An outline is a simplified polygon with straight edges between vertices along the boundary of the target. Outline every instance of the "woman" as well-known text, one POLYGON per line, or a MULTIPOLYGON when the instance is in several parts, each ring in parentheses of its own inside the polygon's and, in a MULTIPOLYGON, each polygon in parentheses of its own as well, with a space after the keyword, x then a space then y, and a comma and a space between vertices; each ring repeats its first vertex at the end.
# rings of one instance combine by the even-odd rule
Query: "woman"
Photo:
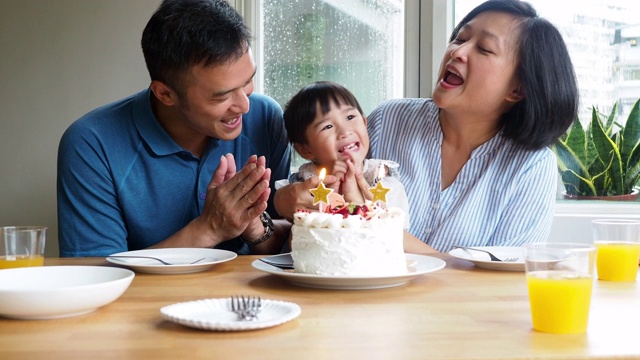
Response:
MULTIPOLYGON (((412 221, 409 232, 417 238, 405 237, 405 252, 448 251, 453 245, 474 246, 519 246, 526 242, 544 241, 548 236, 553 218, 557 174, 555 157, 548 147, 569 127, 577 114, 578 94, 574 71, 565 44, 556 28, 538 15, 528 3, 515 0, 490 0, 476 7, 455 28, 441 63, 438 80, 431 99, 395 99, 379 105, 369 117, 368 127, 371 139, 371 156, 395 161, 404 169, 402 179, 408 195, 412 221)), ((280 189, 276 195, 276 209, 287 217, 294 209, 286 202, 298 197, 294 207, 311 207, 303 189, 313 187, 315 179, 297 189, 292 188, 280 189)), ((326 184, 336 179, 325 179, 326 184)))

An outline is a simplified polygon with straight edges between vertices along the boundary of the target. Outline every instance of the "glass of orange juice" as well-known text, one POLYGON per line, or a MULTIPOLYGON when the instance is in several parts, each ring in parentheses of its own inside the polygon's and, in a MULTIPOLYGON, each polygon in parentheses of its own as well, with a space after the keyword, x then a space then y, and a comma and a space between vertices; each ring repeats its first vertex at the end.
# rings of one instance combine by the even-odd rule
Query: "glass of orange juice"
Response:
POLYGON ((599 280, 626 282, 635 282, 637 277, 638 270, 638 266, 640 259, 640 220, 626 219, 597 219, 592 221, 593 235, 594 243, 597 249, 596 266, 599 280))
POLYGON ((44 262, 44 254, 47 228, 42 226, 7 226, 5 227, 0 227, 0 269, 33 266, 42 266, 44 262))
POLYGON ((589 244, 571 243, 551 243, 532 243, 524 246, 526 276, 528 288, 533 328, 538 331, 549 333, 568 334, 586 332, 588 323, 590 303, 594 276, 595 247, 589 244))

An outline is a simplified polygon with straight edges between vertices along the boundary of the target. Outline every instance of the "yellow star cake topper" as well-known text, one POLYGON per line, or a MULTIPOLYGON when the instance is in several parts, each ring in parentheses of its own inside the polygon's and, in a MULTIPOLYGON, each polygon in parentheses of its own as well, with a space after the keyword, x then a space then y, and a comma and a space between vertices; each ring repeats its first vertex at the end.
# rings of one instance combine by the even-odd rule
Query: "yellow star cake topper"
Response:
MULTIPOLYGON (((329 199, 329 195, 333 192, 333 189, 325 187, 323 181, 326 175, 326 169, 322 168, 320 172, 319 177, 320 182, 318 187, 309 190, 314 195, 314 199, 313 206, 321 202, 328 204, 330 203, 329 199)), ((323 208, 320 208, 321 213, 323 208)))
POLYGON ((387 200, 386 199, 386 195, 390 190, 390 188, 387 188, 382 185, 382 180, 386 175, 386 171, 384 163, 380 163, 378 170, 378 175, 375 180, 376 186, 369 189, 373 196, 372 202, 380 201, 386 204, 387 200))
POLYGON ((381 201, 385 203, 387 202, 386 197, 387 193, 391 190, 390 189, 383 186, 381 181, 378 181, 375 187, 369 188, 373 196, 372 202, 373 200, 374 204, 377 201, 381 201))
POLYGON ((310 191, 314 196, 314 200, 313 205, 315 205, 321 202, 328 204, 330 203, 328 198, 329 196, 334 190, 330 188, 326 188, 323 182, 320 182, 318 186, 319 187, 313 188, 315 189, 310 189, 310 191))

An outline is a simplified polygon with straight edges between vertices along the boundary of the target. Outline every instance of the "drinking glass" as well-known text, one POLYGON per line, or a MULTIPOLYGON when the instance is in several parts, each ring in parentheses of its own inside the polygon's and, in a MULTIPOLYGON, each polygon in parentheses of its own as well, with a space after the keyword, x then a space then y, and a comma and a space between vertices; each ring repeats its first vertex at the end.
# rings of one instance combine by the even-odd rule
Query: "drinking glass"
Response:
POLYGON ((620 219, 597 219, 592 221, 594 243, 597 249, 596 265, 597 269, 598 279, 607 281, 630 282, 636 281, 640 256, 640 220, 620 219))
POLYGON ((47 227, 38 226, 7 226, 5 227, 0 227, 0 269, 33 266, 42 266, 44 262, 44 253, 47 227))
POLYGON ((552 242, 543 243, 526 244, 524 248, 526 276, 528 287, 533 329, 542 332, 568 334, 585 332, 587 328, 594 273, 595 247, 589 244, 552 242))

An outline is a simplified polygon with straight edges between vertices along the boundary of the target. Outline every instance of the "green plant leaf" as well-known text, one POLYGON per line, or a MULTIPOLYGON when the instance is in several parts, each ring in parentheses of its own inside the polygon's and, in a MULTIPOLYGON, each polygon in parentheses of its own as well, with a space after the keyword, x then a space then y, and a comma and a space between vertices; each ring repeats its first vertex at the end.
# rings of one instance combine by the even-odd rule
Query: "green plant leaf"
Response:
POLYGON ((587 129, 587 159, 584 164, 590 165, 589 166, 595 162, 602 162, 599 158, 594 144, 591 135, 591 131, 587 129))
POLYGON ((590 174, 592 184, 597 190, 598 195, 606 194, 610 190, 611 184, 611 178, 607 174, 608 170, 610 166, 610 163, 606 164, 602 162, 598 157, 591 164, 587 172, 590 174))
POLYGON ((618 102, 615 102, 611 111, 605 123, 604 124, 605 133, 609 136, 611 136, 613 130, 613 126, 616 122, 617 111, 618 107, 618 102))
POLYGON ((593 196, 597 194, 596 190, 592 182, 588 179, 582 177, 577 174, 570 169, 565 171, 561 172, 561 177, 566 190, 567 194, 574 195, 593 196))
POLYGON ((583 164, 588 164, 589 160, 587 149, 587 140, 588 134, 586 134, 581 122, 577 119, 572 125, 563 142, 575 155, 579 160, 583 164))
POLYGON ((640 143, 638 143, 632 151, 627 161, 627 170, 625 178, 625 188, 629 193, 635 186, 639 185, 640 179, 640 143))
POLYGON ((631 193, 634 187, 640 185, 640 163, 636 163, 635 166, 630 169, 629 169, 626 186, 629 190, 626 191, 629 193, 631 193))
POLYGON ((562 141, 558 141, 558 142, 551 146, 551 150, 555 153, 558 163, 558 168, 561 173, 567 170, 570 170, 581 177, 585 178, 589 178, 589 173, 587 169, 570 147, 562 141))
POLYGON ((630 160, 632 151, 637 147, 640 142, 640 100, 635 102, 635 103, 626 121, 623 132, 622 137, 621 155, 625 166, 630 167, 634 166, 638 161, 632 162, 630 160))
POLYGON ((623 166, 619 150, 614 141, 606 135, 605 130, 595 108, 593 111, 591 126, 591 134, 593 142, 599 158, 606 163, 610 163, 608 174, 612 181, 611 188, 611 192, 614 194, 624 194, 624 177, 623 166))
POLYGON ((585 131, 587 154, 587 161, 584 162, 589 166, 595 161, 598 160, 598 155, 594 145, 591 133, 591 123, 593 122, 593 118, 592 120, 588 122, 585 131))

